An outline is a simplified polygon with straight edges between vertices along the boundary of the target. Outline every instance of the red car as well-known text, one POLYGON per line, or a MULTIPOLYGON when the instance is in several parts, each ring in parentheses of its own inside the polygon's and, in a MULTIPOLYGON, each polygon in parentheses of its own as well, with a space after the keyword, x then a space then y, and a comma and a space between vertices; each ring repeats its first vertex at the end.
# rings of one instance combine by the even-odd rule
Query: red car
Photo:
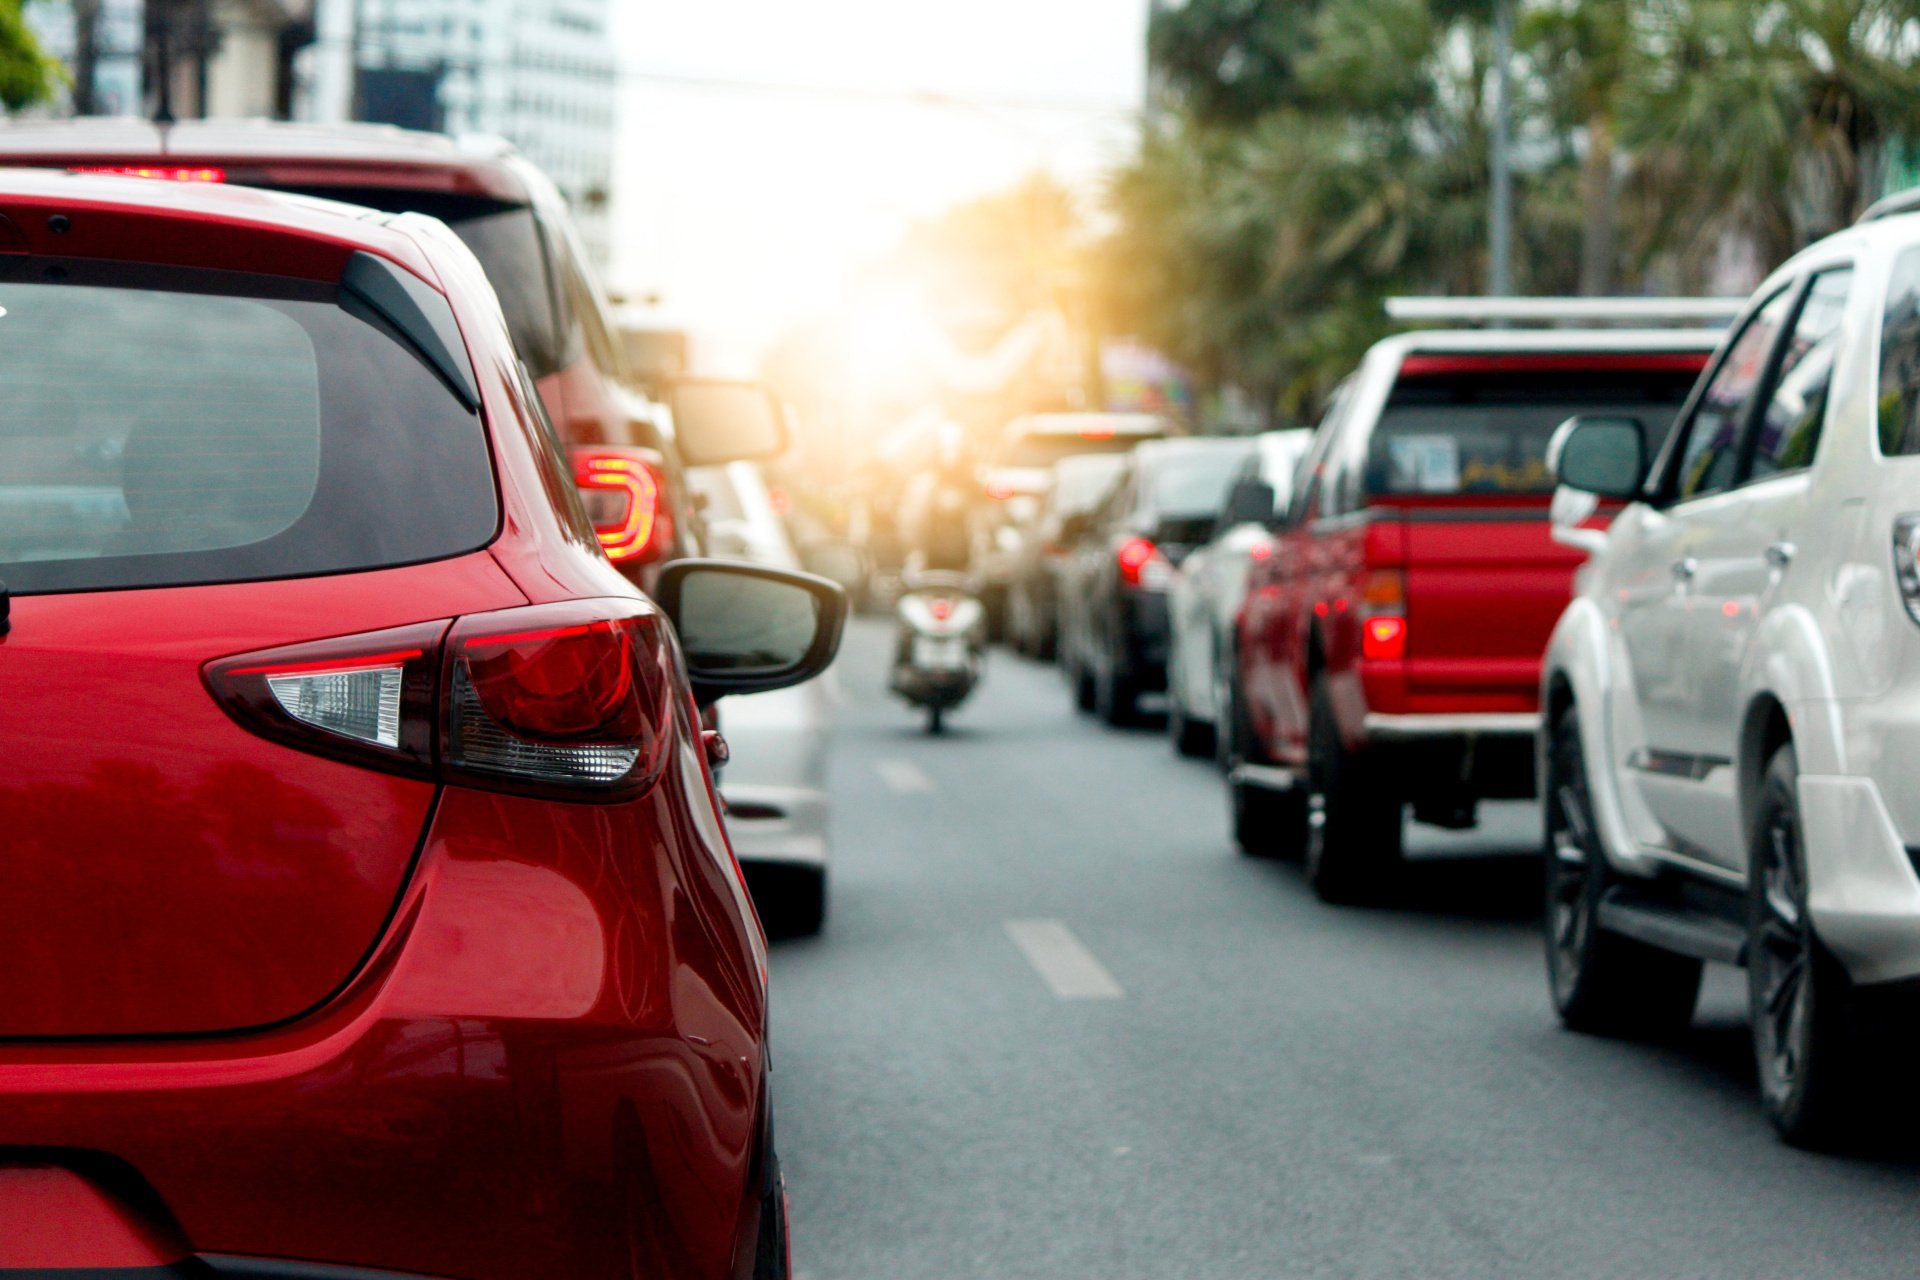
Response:
POLYGON ((1254 564, 1240 621, 1227 754, 1236 839, 1248 854, 1304 857, 1310 883, 1328 900, 1360 900, 1385 888, 1401 856, 1405 816, 1454 830, 1476 825, 1478 800, 1531 797, 1541 661, 1551 630, 1568 602, 1581 553, 1552 538, 1547 446, 1558 424, 1575 415, 1628 409, 1651 423, 1677 411, 1716 345, 1712 332, 1618 331, 1421 332, 1381 342, 1339 392, 1317 434, 1271 556, 1254 564))
POLYGON ((445 221, 479 258, 500 300, 511 332, 561 440, 570 447, 574 472, 610 558, 646 587, 662 561, 702 550, 701 518, 683 476, 683 467, 739 460, 723 438, 703 425, 706 414, 754 392, 732 384, 683 383, 669 412, 634 392, 609 309, 560 194, 543 173, 503 142, 364 125, 322 126, 253 121, 185 121, 163 126, 135 119, 9 122, 0 128, 0 164, 118 173, 188 184, 241 184, 335 199, 382 210, 426 213, 445 221))
POLYGON ((719 696, 805 680, 832 657, 845 609, 835 587, 798 575, 689 559, 667 568, 651 601, 609 565, 581 511, 568 468, 478 262, 442 225, 216 186, 19 171, 0 176, 0 600, 0 737, 6 744, 0 910, 0 1274, 277 1277, 784 1277, 784 1212, 768 1097, 764 945, 717 807, 699 709, 719 696))

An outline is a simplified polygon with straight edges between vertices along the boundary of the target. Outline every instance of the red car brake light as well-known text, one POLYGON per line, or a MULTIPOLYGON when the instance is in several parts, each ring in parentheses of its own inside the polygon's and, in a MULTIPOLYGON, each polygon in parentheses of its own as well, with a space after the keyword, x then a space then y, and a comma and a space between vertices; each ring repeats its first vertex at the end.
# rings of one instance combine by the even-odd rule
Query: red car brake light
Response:
POLYGON ((644 451, 628 449, 580 448, 573 450, 574 478, 604 552, 616 563, 644 563, 660 558, 673 543, 673 520, 666 499, 668 489, 662 467, 644 451))
POLYGON ((75 173, 117 175, 186 182, 209 183, 224 183, 228 176, 223 168, 212 166, 128 165, 79 165, 70 167, 69 171, 75 173))
POLYGON ((1375 661, 1399 661, 1405 658, 1408 638, 1408 624, 1406 616, 1406 581, 1404 573, 1397 569, 1381 569, 1370 572, 1363 586, 1360 603, 1363 659, 1375 661))
POLYGON ((674 657, 662 615, 640 600, 604 599, 527 607, 307 644, 220 660, 205 667, 205 682, 230 715, 252 732, 299 748, 398 773, 433 776, 478 787, 574 798, 632 796, 650 789, 664 768, 675 717, 674 657))
POLYGON ((673 656, 664 621, 656 611, 639 601, 593 599, 467 617, 456 624, 447 642, 448 713, 444 765, 449 775, 518 790, 596 790, 612 794, 635 794, 650 787, 664 765, 673 722, 673 656))
POLYGON ((254 733, 324 755, 355 761, 393 772, 424 774, 432 772, 440 642, 448 627, 443 621, 235 656, 208 664, 202 673, 207 686, 231 717, 254 733))
POLYGON ((1141 537, 1126 539, 1118 548, 1116 555, 1122 579, 1127 586, 1137 587, 1142 585, 1144 571, 1158 554, 1158 549, 1151 540, 1141 537))

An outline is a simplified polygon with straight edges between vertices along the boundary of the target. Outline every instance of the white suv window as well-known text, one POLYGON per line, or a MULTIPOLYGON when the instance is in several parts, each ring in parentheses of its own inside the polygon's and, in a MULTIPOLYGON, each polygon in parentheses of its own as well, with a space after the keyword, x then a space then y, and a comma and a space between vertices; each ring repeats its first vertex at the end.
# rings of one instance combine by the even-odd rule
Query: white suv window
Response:
POLYGON ((1888 456, 1920 454, 1920 247, 1902 253, 1891 274, 1882 327, 1878 424, 1881 449, 1888 456))
POLYGON ((1740 439, 1749 410, 1766 374, 1771 353, 1788 317, 1792 290, 1784 288, 1774 295, 1751 317, 1715 371, 1689 422, 1683 450, 1673 486, 1673 497, 1680 502, 1724 490, 1735 482, 1739 464, 1740 439))
POLYGON ((1853 278, 1852 268, 1839 268, 1814 275, 1808 287, 1790 338, 1785 347, 1767 406, 1759 421, 1748 478, 1756 479, 1811 466, 1825 419, 1841 331, 1841 324, 1853 278))

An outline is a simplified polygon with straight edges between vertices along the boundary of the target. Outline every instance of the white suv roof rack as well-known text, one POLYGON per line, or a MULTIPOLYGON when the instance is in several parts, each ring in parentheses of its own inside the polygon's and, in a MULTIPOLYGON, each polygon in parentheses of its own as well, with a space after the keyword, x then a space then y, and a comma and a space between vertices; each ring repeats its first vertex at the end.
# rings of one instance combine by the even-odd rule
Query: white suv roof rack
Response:
POLYGON ((1603 326, 1656 326, 1731 323, 1746 305, 1746 298, 1623 297, 1619 298, 1564 297, 1550 298, 1434 297, 1393 297, 1385 302, 1389 318, 1404 323, 1473 326, 1516 325, 1592 327, 1603 326))

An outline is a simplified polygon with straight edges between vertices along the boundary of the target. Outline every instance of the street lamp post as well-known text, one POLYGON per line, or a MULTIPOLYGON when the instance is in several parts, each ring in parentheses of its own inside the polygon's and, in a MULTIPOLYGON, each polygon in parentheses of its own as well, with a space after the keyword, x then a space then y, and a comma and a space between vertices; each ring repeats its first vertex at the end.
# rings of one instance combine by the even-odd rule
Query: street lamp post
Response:
POLYGON ((1493 117, 1491 130, 1488 294, 1499 298, 1513 295, 1513 233, 1514 191, 1511 150, 1510 66, 1513 48, 1514 0, 1495 0, 1493 34, 1493 62, 1491 82, 1493 117))

